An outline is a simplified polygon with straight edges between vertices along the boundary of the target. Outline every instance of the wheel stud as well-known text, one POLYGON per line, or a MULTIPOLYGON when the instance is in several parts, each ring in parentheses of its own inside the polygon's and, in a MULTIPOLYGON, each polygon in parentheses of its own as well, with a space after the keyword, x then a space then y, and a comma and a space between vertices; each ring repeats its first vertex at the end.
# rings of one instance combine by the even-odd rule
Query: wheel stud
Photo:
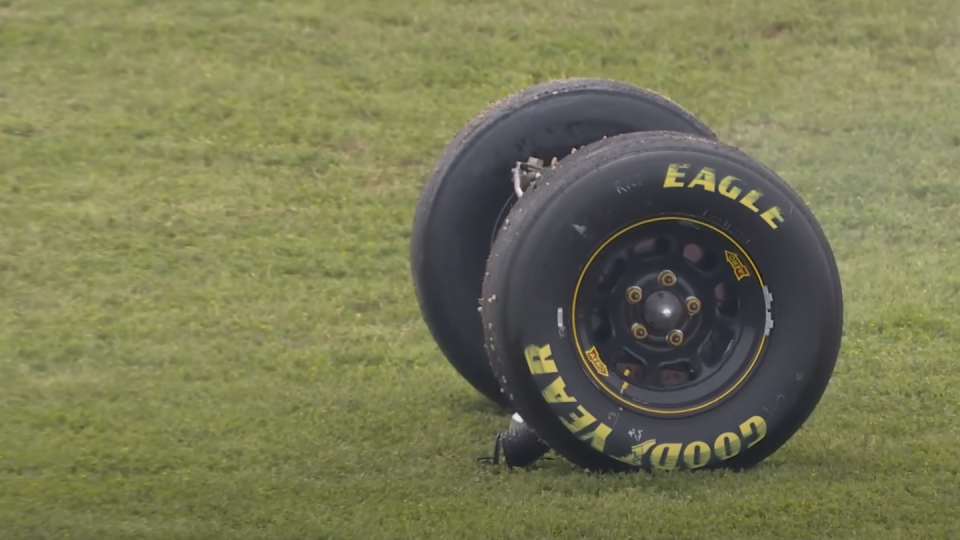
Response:
POLYGON ((684 339, 684 336, 682 331, 678 329, 674 329, 669 332, 666 337, 668 343, 673 346, 678 346, 682 344, 684 339))
POLYGON ((689 315, 696 315, 701 309, 701 303, 698 298, 692 296, 685 299, 685 308, 689 315))
POLYGON ((648 336, 648 332, 647 328, 643 325, 638 323, 634 323, 631 327, 631 332, 634 338, 638 340, 643 340, 648 336))
POLYGON ((677 281, 675 274, 669 270, 663 270, 659 275, 658 279, 660 284, 667 287, 675 285, 677 281))
POLYGON ((637 286, 632 286, 627 289, 626 293, 627 297, 627 301, 631 304, 637 304, 642 300, 643 296, 643 292, 641 288, 637 286))

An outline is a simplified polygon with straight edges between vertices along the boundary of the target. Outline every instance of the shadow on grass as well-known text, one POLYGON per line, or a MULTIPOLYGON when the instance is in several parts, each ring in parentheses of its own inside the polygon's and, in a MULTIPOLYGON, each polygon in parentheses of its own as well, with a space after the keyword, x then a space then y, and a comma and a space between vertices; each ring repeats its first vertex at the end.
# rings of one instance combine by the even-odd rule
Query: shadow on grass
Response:
POLYGON ((769 459, 751 468, 737 471, 726 469, 704 470, 649 471, 639 470, 615 473, 596 473, 578 467, 551 450, 544 457, 527 467, 510 468, 503 464, 482 466, 495 474, 546 477, 575 480, 581 478, 600 494, 641 487, 654 491, 673 492, 680 488, 685 492, 694 492, 701 489, 709 490, 717 488, 717 481, 739 483, 766 483, 773 477, 807 477, 836 482, 856 482, 868 477, 875 477, 883 468, 882 462, 864 462, 862 468, 853 469, 831 460, 827 455, 794 455, 787 459, 773 460, 769 459))
POLYGON ((566 497, 596 496, 603 497, 625 494, 629 497, 650 496, 671 498, 696 496, 714 491, 725 486, 741 485, 759 482, 759 480, 750 481, 750 473, 733 474, 722 471, 664 471, 648 472, 641 470, 629 472, 598 474, 581 469, 551 452, 547 457, 526 468, 510 469, 502 465, 491 468, 491 474, 503 477, 506 483, 533 484, 540 493, 566 497))

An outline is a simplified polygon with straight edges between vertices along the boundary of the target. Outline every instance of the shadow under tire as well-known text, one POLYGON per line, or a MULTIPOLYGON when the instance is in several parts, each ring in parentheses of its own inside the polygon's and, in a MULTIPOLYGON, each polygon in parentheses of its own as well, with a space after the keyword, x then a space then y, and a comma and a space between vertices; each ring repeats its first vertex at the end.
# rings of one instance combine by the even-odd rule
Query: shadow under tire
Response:
POLYGON ((635 133, 606 139, 566 158, 524 192, 494 244, 483 285, 483 326, 490 363, 517 412, 537 435, 573 464, 595 471, 747 468, 759 463, 785 444, 814 412, 832 375, 841 343, 843 312, 842 291, 836 262, 821 227, 798 195, 776 174, 742 152, 718 142, 676 133, 635 133))
POLYGON ((515 163, 535 156, 549 164, 553 158, 562 158, 575 149, 609 136, 638 131, 671 130, 715 139, 713 132, 686 110, 663 96, 625 83, 599 79, 566 79, 532 86, 495 103, 473 119, 445 147, 423 189, 415 212, 410 243, 410 264, 416 296, 424 320, 442 353, 461 375, 482 394, 503 407, 510 407, 486 359, 478 305, 485 266, 492 240, 516 198, 510 178, 515 163))

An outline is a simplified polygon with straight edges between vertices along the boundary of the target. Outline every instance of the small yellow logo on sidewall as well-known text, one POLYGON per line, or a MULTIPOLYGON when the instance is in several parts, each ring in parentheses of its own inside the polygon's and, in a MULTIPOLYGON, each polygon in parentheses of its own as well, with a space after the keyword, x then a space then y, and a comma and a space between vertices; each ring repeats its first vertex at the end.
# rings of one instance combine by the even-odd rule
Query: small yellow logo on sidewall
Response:
POLYGON ((725 250, 725 259, 731 267, 738 282, 744 278, 750 276, 750 272, 736 253, 725 250))

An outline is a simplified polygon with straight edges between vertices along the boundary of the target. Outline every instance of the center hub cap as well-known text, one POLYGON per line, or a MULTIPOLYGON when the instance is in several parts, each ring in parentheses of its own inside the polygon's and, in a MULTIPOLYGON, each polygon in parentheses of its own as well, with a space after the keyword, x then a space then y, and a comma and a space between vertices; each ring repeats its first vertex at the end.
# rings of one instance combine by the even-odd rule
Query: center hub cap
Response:
POLYGON ((659 291, 654 293, 647 299, 643 311, 644 317, 649 325, 660 330, 669 330, 675 328, 682 315, 683 306, 679 299, 673 294, 665 291, 659 291))

